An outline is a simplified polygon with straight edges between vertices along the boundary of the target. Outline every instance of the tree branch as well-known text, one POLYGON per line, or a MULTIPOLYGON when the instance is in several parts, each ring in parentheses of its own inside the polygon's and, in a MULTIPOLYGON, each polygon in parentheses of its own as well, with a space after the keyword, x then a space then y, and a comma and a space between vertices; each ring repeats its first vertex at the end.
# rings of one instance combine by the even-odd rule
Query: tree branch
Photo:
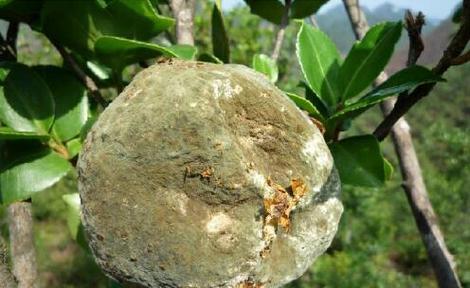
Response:
MULTIPOLYGON (((413 145, 409 126, 405 119, 402 117, 397 120, 397 125, 393 126, 391 131, 394 147, 397 154, 400 165, 401 174, 403 179, 403 187, 406 195, 431 264, 434 270, 439 287, 444 288, 461 288, 453 259, 446 246, 444 239, 437 222, 437 218, 435 214, 427 193, 418 159, 413 145)), ((349 16, 354 31, 358 40, 365 34, 368 28, 367 22, 360 8, 357 0, 343 0, 344 4, 349 16)), ((393 100, 383 101, 381 107, 384 115, 391 111, 394 104, 393 100)), ((374 84, 379 85, 387 79, 387 75, 383 71, 374 84)))
POLYGON ((421 35, 422 28, 425 24, 425 19, 424 15, 420 12, 417 14, 416 19, 410 11, 411 10, 406 10, 405 15, 405 23, 406 23, 405 27, 408 32, 408 36, 410 45, 408 53, 408 59, 406 64, 408 67, 414 65, 417 61, 424 49, 424 44, 421 35))
POLYGON ((11 256, 13 264, 13 273, 18 282, 18 288, 28 288, 37 287, 37 269, 33 230, 33 223, 31 207, 31 202, 22 201, 10 204, 7 209, 9 221, 9 228, 11 252, 11 256))
POLYGON ((63 59, 70 67, 75 74, 81 81, 89 91, 93 98, 98 104, 104 108, 109 104, 102 96, 100 92, 98 87, 91 77, 86 74, 77 63, 73 57, 65 49, 65 48, 58 44, 54 43, 53 44, 61 55, 63 59))
POLYGON ((194 45, 194 39, 193 32, 194 20, 195 0, 170 0, 169 5, 176 20, 176 32, 177 44, 181 44, 194 45))
POLYGON ((284 12, 282 16, 281 23, 279 27, 279 29, 276 35, 276 41, 275 39, 274 49, 271 55, 272 59, 277 62, 281 49, 283 41, 285 34, 286 27, 288 26, 289 22, 289 13, 291 5, 291 0, 285 0, 284 12))
MULTIPOLYGON (((463 12, 462 23, 459 29, 444 52, 442 57, 436 66, 432 70, 435 74, 440 76, 444 74, 447 70, 460 56, 470 39, 470 0, 463 0, 463 12)), ((437 83, 427 83, 419 86, 409 94, 399 97, 393 109, 390 113, 379 125, 374 132, 374 134, 380 141, 388 135, 394 124, 420 100, 428 95, 437 83)), ((465 57, 470 57, 463 54, 461 59, 465 59, 465 57)))
POLYGON ((463 54, 457 57, 452 60, 451 65, 455 66, 464 64, 470 61, 470 51, 468 51, 463 54))

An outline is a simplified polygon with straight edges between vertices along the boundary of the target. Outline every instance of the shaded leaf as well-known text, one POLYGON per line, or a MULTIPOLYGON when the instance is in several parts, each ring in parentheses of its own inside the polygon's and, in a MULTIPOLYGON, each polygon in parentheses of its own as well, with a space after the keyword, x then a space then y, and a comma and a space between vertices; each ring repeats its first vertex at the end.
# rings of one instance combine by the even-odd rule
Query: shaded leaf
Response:
POLYGON ((104 6, 97 1, 93 0, 71 1, 64 1, 46 0, 42 10, 43 32, 52 39, 89 58, 93 58, 95 42, 103 35, 120 37, 138 40, 147 40, 165 30, 174 24, 174 20, 158 15, 148 0, 135 1, 133 0, 115 0, 104 6))
POLYGON ((88 117, 88 101, 86 89, 68 70, 54 66, 39 66, 34 68, 35 70, 46 83, 51 91, 55 104, 55 120, 50 133, 56 138, 63 142, 68 140, 78 135, 82 127, 85 123, 88 117))
POLYGON ((384 163, 382 155, 380 150, 379 143, 375 137, 371 135, 367 135, 363 136, 357 136, 344 139, 329 145, 331 151, 334 158, 336 168, 338 169, 341 181, 344 184, 368 187, 377 187, 383 185, 385 180, 384 163))
POLYGON ((268 56, 263 54, 255 54, 252 61, 252 67, 257 71, 267 76, 269 80, 273 83, 275 83, 278 79, 278 68, 276 62, 268 56))
POLYGON ((82 143, 86 138, 87 135, 89 131, 92 127, 95 122, 96 122, 97 118, 97 116, 93 116, 88 118, 85 124, 82 128, 80 132, 80 139, 82 143))
POLYGON ((338 79, 341 90, 341 99, 344 100, 354 97, 370 85, 384 69, 391 57, 394 50, 395 45, 398 41, 400 37, 402 29, 402 23, 385 22, 374 26, 370 29, 361 41, 355 43, 348 54, 339 72, 338 79))
POLYGON ((259 16, 266 20, 279 25, 281 22, 284 11, 284 6, 277 0, 262 0, 264 1, 256 0, 244 0, 250 8, 251 13, 259 16))
POLYGON ((50 128, 54 119, 54 103, 52 95, 47 85, 33 70, 26 66, 22 65, 15 65, 5 79, 4 83, 4 87, 0 87, 0 120, 8 126, 16 131, 33 132, 40 134, 48 134, 50 128))
POLYGON ((24 132, 16 131, 8 127, 0 127, 0 139, 8 140, 35 139, 45 141, 49 139, 50 137, 49 135, 39 134, 35 132, 24 132))
POLYGON ((422 84, 443 81, 443 79, 435 74, 430 70, 421 66, 413 66, 402 70, 392 75, 389 79, 379 86, 375 88, 357 101, 351 104, 347 102, 345 108, 332 116, 331 119, 335 121, 341 119, 356 117, 368 109, 390 97, 411 89, 422 84))
POLYGON ((327 0, 296 0, 292 3, 289 17, 291 18, 302 19, 307 17, 317 12, 321 6, 327 2, 329 1, 327 0))
POLYGON ((321 114, 318 110, 311 102, 306 99, 299 96, 293 93, 285 92, 288 97, 301 109, 309 113, 309 115, 323 122, 324 120, 323 116, 321 114))
POLYGON ((24 200, 30 198, 32 194, 43 190, 51 186, 57 182, 70 171, 71 167, 68 161, 61 157, 47 148, 41 151, 31 154, 27 152, 23 151, 23 157, 19 158, 9 166, 0 172, 0 203, 7 204, 17 201, 24 200))
POLYGON ((299 86, 304 88, 305 90, 305 98, 311 102, 319 111, 325 118, 329 117, 331 114, 330 109, 325 102, 316 95, 308 85, 308 84, 303 81, 300 81, 299 86))
POLYGON ((38 0, 33 1, 15 0, 0 0, 0 18, 8 21, 21 22, 30 22, 37 19, 39 15, 43 2, 44 1, 38 0))
POLYGON ((337 84, 337 77, 340 65, 340 55, 335 45, 328 37, 328 36, 318 29, 314 28, 307 24, 303 23, 297 37, 297 56, 305 78, 311 90, 331 107, 335 106, 339 98, 337 84))
POLYGON ((212 40, 213 52, 216 57, 221 60, 225 63, 230 63, 230 52, 229 41, 226 29, 225 28, 223 17, 221 4, 221 0, 216 0, 214 3, 212 13, 212 23, 211 21, 212 29, 212 40))

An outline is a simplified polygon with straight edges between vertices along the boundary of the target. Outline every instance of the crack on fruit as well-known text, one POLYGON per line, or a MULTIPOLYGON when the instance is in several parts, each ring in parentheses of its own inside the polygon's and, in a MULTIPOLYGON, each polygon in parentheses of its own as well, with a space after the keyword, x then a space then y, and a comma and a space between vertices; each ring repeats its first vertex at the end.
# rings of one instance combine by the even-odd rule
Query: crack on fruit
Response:
POLYGON ((292 178, 289 187, 285 188, 274 182, 269 176, 266 183, 273 191, 272 195, 265 196, 263 202, 265 212, 265 216, 263 228, 263 239, 265 243, 265 247, 260 254, 262 258, 266 257, 269 253, 279 227, 282 227, 287 234, 290 230, 290 214, 295 208, 301 199, 307 192, 307 185, 299 178, 292 178))

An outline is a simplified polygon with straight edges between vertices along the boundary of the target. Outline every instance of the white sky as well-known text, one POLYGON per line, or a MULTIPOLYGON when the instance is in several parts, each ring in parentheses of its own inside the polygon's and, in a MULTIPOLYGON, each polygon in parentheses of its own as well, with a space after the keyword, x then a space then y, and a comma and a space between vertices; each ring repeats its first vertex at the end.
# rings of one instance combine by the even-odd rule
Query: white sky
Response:
MULTIPOLYGON (((360 4, 372 9, 386 2, 393 3, 395 6, 410 9, 414 11, 422 11, 426 16, 430 18, 441 19, 448 17, 459 2, 463 2, 460 0, 360 0, 360 4)), ((222 2, 224 9, 229 9, 234 6, 238 4, 244 4, 244 0, 222 0, 222 2)), ((319 12, 320 14, 326 11, 339 4, 343 4, 341 0, 331 0, 321 8, 319 12)))

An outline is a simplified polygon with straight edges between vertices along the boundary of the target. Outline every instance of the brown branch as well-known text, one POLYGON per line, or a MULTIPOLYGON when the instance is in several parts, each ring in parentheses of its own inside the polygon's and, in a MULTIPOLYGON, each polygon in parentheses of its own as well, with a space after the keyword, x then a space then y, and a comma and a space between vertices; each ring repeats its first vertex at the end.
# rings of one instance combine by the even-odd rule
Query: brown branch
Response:
POLYGON ((54 43, 53 44, 61 55, 63 59, 70 67, 75 74, 88 90, 95 101, 104 108, 109 104, 102 96, 100 92, 98 87, 91 77, 86 74, 77 63, 71 54, 68 53, 63 46, 58 44, 54 43))
POLYGON ((411 10, 406 10, 405 15, 405 23, 406 23, 405 27, 408 32, 408 36, 410 45, 408 53, 408 60, 406 64, 408 67, 414 65, 417 61, 424 49, 424 44, 421 35, 422 28, 425 24, 425 19, 424 15, 420 12, 417 14, 416 19, 410 11, 411 10))
POLYGON ((193 32, 194 20, 195 0, 170 0, 169 5, 172 11, 173 15, 176 20, 176 32, 177 44, 181 44, 194 45, 194 39, 193 32))
MULTIPOLYGON (((428 255, 431 264, 434 270, 439 287, 444 288, 461 288, 453 258, 447 248, 425 186, 417 156, 413 144, 409 125, 402 116, 392 128, 391 133, 394 146, 400 165, 401 174, 403 179, 403 188, 414 216, 415 221, 428 255)), ((368 28, 367 22, 360 8, 357 0, 342 0, 350 18, 353 29, 358 39, 361 39, 361 35, 365 35, 368 28)), ((381 103, 382 110, 385 116, 393 109, 394 103, 393 99, 381 103)), ((383 72, 375 82, 376 86, 381 84, 387 79, 387 75, 383 72)))
POLYGON ((13 273, 18 282, 18 288, 28 288, 37 287, 37 269, 33 230, 33 223, 31 207, 31 202, 22 201, 10 204, 7 209, 9 221, 9 232, 10 238, 11 256, 13 264, 13 273))
POLYGON ((466 63, 470 61, 470 51, 468 51, 463 54, 455 58, 451 61, 451 65, 454 66, 461 65, 466 63))
POLYGON ((288 26, 289 20, 289 13, 291 5, 291 0, 285 0, 284 13, 283 13, 279 29, 276 35, 273 52, 272 51, 271 57, 276 63, 278 59, 280 54, 281 49, 285 34, 286 27, 288 26))
MULTIPOLYGON (((470 0, 463 0, 463 12, 462 23, 459 29, 444 52, 442 57, 436 66, 431 70, 437 75, 441 76, 446 72, 448 68, 452 66, 455 59, 458 59, 465 48, 470 39, 470 0)), ((394 124, 416 104, 420 100, 428 95, 437 83, 429 83, 418 86, 412 93, 399 97, 393 109, 390 113, 379 125, 374 132, 374 135, 380 140, 384 139, 390 132, 394 124)), ((464 54, 462 57, 469 57, 464 54)))

